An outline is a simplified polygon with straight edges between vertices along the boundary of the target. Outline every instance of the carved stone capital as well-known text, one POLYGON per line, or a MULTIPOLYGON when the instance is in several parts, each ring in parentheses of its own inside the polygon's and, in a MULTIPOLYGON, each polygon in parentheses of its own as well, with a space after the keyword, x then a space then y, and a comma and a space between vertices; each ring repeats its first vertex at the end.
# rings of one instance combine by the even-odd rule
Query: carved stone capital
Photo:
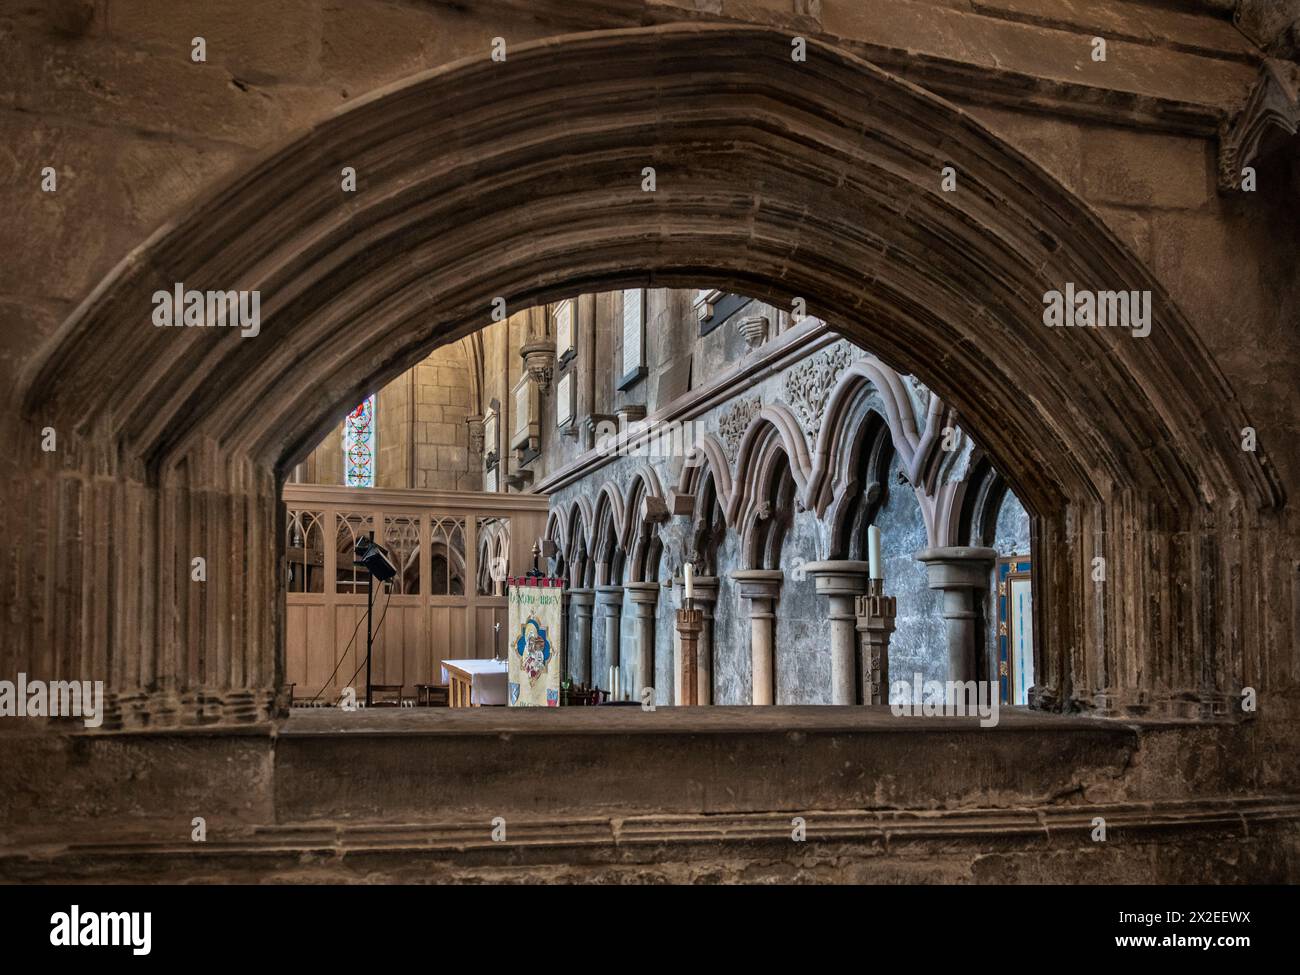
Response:
POLYGON ((546 394, 550 389, 555 359, 555 351, 553 343, 548 341, 526 343, 519 351, 530 377, 541 393, 546 394))

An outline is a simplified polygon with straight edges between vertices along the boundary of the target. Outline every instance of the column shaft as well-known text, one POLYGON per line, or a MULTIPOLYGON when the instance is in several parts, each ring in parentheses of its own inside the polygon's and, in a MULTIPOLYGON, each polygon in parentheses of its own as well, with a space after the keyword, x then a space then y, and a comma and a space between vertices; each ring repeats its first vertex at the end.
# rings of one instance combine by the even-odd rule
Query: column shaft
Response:
POLYGON ((772 599, 756 598, 750 600, 752 700, 753 705, 770 705, 774 703, 774 660, 772 599))

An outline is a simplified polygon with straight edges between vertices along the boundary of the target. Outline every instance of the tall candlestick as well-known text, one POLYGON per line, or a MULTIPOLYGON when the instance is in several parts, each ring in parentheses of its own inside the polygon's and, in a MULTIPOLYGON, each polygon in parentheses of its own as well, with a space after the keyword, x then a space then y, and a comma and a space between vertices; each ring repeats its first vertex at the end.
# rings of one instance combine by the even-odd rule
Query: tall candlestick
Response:
POLYGON ((880 536, 879 528, 871 524, 868 528, 869 574, 871 579, 882 579, 880 536))
POLYGON ((694 594, 694 572, 692 563, 686 562, 684 565, 684 597, 688 600, 692 599, 694 594))

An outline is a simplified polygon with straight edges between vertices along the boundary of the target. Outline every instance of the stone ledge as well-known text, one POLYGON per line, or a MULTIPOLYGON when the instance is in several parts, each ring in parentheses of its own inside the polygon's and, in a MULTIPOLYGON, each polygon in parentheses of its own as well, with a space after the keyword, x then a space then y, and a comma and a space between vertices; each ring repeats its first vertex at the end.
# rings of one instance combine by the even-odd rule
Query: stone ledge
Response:
POLYGON ((852 864, 904 855, 911 861, 907 870, 923 879, 936 868, 935 855, 967 859, 973 868, 983 856, 1046 857, 1065 879, 1084 866, 1062 862, 1062 856, 1120 855, 1120 864, 1109 868, 1114 879, 1146 869, 1145 857, 1137 851, 1154 842, 1176 861, 1208 841, 1226 851, 1229 863, 1248 846, 1273 851, 1275 858, 1255 856, 1224 880, 1289 877, 1300 817, 1300 795, 1211 798, 1187 802, 895 812, 814 810, 805 812, 806 840, 793 844, 791 816, 778 813, 717 816, 665 816, 509 821, 506 841, 492 841, 489 821, 391 824, 289 824, 253 828, 225 835, 213 831, 207 843, 160 842, 151 834, 105 836, 83 842, 0 848, 0 880, 192 879, 255 880, 315 879, 338 870, 367 881, 409 879, 413 872, 449 879, 461 870, 502 870, 518 879, 521 871, 547 867, 561 871, 621 864, 655 865, 677 871, 708 857, 719 863, 784 863, 796 869, 824 859, 821 879, 841 879, 852 864), (1093 818, 1105 818, 1108 834, 1105 845, 1092 842, 1093 818))
MULTIPOLYGON (((335 708, 297 709, 277 726, 276 736, 282 739, 319 736, 469 736, 718 734, 765 735, 776 733, 944 733, 979 730, 976 718, 894 716, 888 706, 771 705, 763 706, 658 707, 653 713, 634 708, 572 708, 545 712, 526 709, 419 709, 343 712, 335 708)), ((1021 708, 1002 707, 999 726, 984 730, 990 733, 1088 731, 1130 737, 1143 730, 1194 725, 1213 727, 1233 724, 1229 721, 1178 721, 1170 719, 1114 719, 1036 712, 1021 708)))

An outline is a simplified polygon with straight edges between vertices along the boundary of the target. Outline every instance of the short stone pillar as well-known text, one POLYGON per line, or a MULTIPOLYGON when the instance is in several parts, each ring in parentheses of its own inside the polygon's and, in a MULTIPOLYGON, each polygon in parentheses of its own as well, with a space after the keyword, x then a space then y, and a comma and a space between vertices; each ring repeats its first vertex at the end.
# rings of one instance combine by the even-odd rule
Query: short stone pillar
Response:
MULTIPOLYGON (((605 633, 605 643, 608 667, 621 667, 621 618, 623 598, 623 587, 618 585, 603 585, 596 587, 596 601, 603 609, 605 633)), ((625 675, 620 674, 625 688, 625 675)), ((612 694, 614 688, 609 689, 612 694)))
POLYGON ((989 587, 992 569, 998 555, 993 548, 956 546, 927 548, 914 557, 927 566, 929 588, 943 591, 942 614, 947 624, 948 679, 955 681, 975 680, 977 673, 977 659, 982 638, 978 625, 979 615, 975 600, 989 587))
POLYGON ((634 689, 634 699, 639 700, 644 687, 655 687, 654 651, 655 647, 655 621, 660 585, 655 582, 631 582, 625 586, 633 605, 637 652, 638 669, 636 678, 638 682, 634 689))
POLYGON ((779 596, 784 577, 783 570, 746 569, 733 571, 730 576, 738 585, 739 595, 749 601, 751 661, 752 703, 756 705, 770 705, 774 703, 775 693, 774 630, 774 605, 779 596))
POLYGON ((831 704, 836 705, 852 705, 857 703, 857 617, 855 611, 855 598, 865 592, 870 568, 868 562, 849 560, 833 560, 807 563, 803 567, 804 571, 814 579, 817 594, 828 596, 831 637, 831 704))
POLYGON ((571 674, 577 680, 590 686, 598 684, 594 679, 592 652, 592 626, 595 601, 595 590, 586 588, 575 588, 567 591, 575 617, 573 643, 569 657, 571 674))

